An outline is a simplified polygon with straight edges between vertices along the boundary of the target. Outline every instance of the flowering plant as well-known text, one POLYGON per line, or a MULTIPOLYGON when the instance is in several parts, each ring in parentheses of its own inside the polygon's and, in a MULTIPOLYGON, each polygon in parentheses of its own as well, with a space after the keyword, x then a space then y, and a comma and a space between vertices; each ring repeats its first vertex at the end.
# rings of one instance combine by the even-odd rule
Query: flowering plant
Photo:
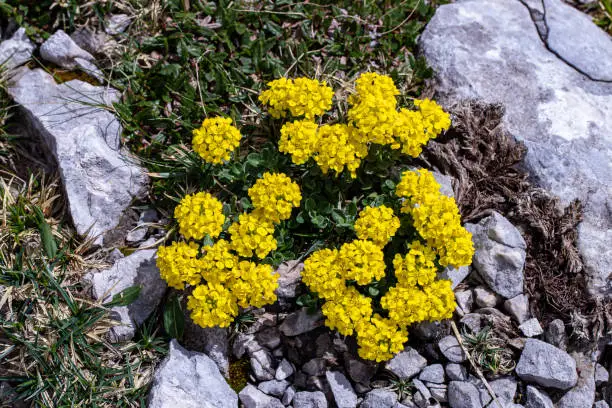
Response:
POLYGON ((434 101, 414 100, 415 110, 397 107, 398 90, 390 77, 366 72, 356 80, 354 92, 346 99, 350 107, 344 116, 348 123, 331 122, 333 91, 325 82, 304 78, 274 80, 258 98, 268 108, 271 137, 253 153, 243 154, 236 149, 248 145, 249 137, 242 137, 230 118, 208 118, 193 133, 193 149, 206 164, 201 179, 218 191, 187 194, 173 212, 183 239, 158 249, 158 262, 162 277, 175 289, 193 288, 186 304, 193 320, 202 327, 229 326, 238 315, 240 308, 259 307, 275 302, 277 282, 273 267, 288 259, 305 258, 302 279, 309 291, 308 302, 320 308, 326 318, 326 325, 344 335, 355 335, 362 358, 380 361, 387 360, 402 349, 407 339, 407 327, 416 322, 449 318, 456 306, 450 281, 437 278, 444 267, 470 265, 473 252, 471 236, 461 225, 459 212, 453 199, 440 193, 440 186, 430 171, 409 169, 410 159, 418 156, 426 143, 450 127, 450 117, 434 101))

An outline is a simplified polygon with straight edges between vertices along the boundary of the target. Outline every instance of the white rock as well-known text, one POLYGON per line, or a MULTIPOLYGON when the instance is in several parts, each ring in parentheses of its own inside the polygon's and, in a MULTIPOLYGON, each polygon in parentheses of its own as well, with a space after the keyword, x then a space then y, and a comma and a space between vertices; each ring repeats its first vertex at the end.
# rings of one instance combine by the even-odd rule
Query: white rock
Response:
POLYGON ((504 302, 504 308, 508 314, 516 320, 520 324, 529 318, 530 314, 529 309, 529 301, 527 295, 521 294, 513 298, 509 299, 504 302))
POLYGON ((72 219, 78 233, 95 237, 95 244, 102 244, 103 234, 116 227, 124 211, 134 199, 146 190, 147 178, 144 172, 130 156, 120 150, 121 125, 111 112, 103 108, 119 100, 120 94, 111 88, 93 86, 84 82, 75 80, 57 85, 51 76, 41 69, 23 69, 14 79, 7 91, 21 107, 29 129, 48 147, 58 164, 72 219))
POLYGON ((542 386, 566 390, 576 385, 578 379, 575 360, 565 352, 547 343, 533 339, 528 339, 526 343, 516 368, 516 374, 524 381, 538 384, 542 386))
MULTIPOLYGON (((517 380, 513 377, 503 377, 498 379, 490 381, 489 382, 490 387, 492 388, 498 398, 500 398, 506 401, 513 401, 517 390, 517 380)), ((495 406, 495 404, 492 405, 495 406)))
POLYGON ((448 386, 448 401, 450 408, 482 408, 483 406, 480 399, 480 391, 472 384, 468 382, 451 381, 448 386))
POLYGON ((309 314, 306 308, 301 308, 301 309, 289 315, 279 327, 280 331, 286 336, 297 336, 313 330, 323 325, 323 316, 319 311, 313 314, 309 314))
POLYGON ((450 335, 441 339, 438 344, 440 350, 445 357, 451 362, 456 363, 460 363, 465 362, 467 358, 456 338, 456 337, 450 335))
POLYGON ((293 404, 294 408, 327 408, 328 406, 327 401, 324 394, 320 391, 309 392, 307 391, 302 391, 296 393, 293 398, 293 404))
POLYGON ((595 381, 597 386, 608 382, 609 380, 609 373, 601 364, 597 363, 595 367, 595 381))
POLYGON ((107 34, 112 35, 116 35, 124 32, 131 23, 132 19, 131 17, 125 14, 113 14, 108 17, 105 22, 105 30, 107 34))
POLYGON ((0 42, 0 64, 3 64, 6 68, 10 70, 24 64, 30 60, 33 52, 35 50, 35 46, 29 39, 26 34, 25 28, 19 28, 13 35, 11 38, 0 42))
POLYGON ((269 381, 265 381, 258 384, 258 389, 267 394, 281 399, 290 384, 287 380, 270 380, 269 381))
POLYGON ((326 373, 326 378, 333 394, 336 405, 340 408, 351 408, 357 406, 357 395, 349 381, 341 372, 335 371, 336 372, 328 371, 326 373))
POLYGON ((457 381, 466 381, 468 378, 467 369, 463 365, 455 363, 450 363, 446 365, 445 371, 446 369, 446 374, 450 380, 457 381))
MULTIPOLYGON (((245 408, 285 408, 281 401, 264 393, 253 385, 249 384, 241 390, 238 396, 245 408)), ((237 407, 237 403, 235 406, 237 407)))
POLYGON ((577 384, 567 392, 563 396, 557 403, 557 408, 592 408, 595 400, 595 394, 596 388, 594 375, 595 373, 595 367, 594 363, 588 360, 584 355, 578 354, 573 354, 572 356, 576 361, 577 369, 579 373, 577 384))
POLYGON ((451 266, 447 266, 440 274, 440 279, 450 279, 452 283, 450 288, 454 289, 467 278, 471 271, 471 268, 468 266, 462 266, 458 268, 455 268, 451 266))
POLYGON ((424 368, 418 377, 420 381, 435 383, 439 384, 444 383, 445 378, 444 369, 441 364, 434 364, 424 368))
POLYGON ((609 408, 609 406, 607 402, 603 400, 601 400, 594 403, 593 408, 609 408))
POLYGON ((295 389, 293 386, 289 386, 286 390, 281 400, 283 404, 287 406, 287 405, 291 404, 292 401, 296 393, 295 389))
POLYGON ((386 369, 392 372, 401 379, 409 379, 417 375, 427 364, 427 360, 411 347, 407 346, 404 350, 392 358, 385 366, 386 369))
POLYGON ((471 290, 464 291, 459 291, 455 292, 455 296, 457 304, 457 311, 460 316, 464 315, 471 312, 473 305, 473 294, 471 290))
POLYGON ((67 69, 74 69, 79 65, 76 60, 77 59, 92 62, 96 59, 89 53, 81 48, 62 30, 58 30, 41 45, 40 50, 41 57, 45 60, 67 69))
POLYGON ((105 303, 111 301, 113 296, 130 287, 140 286, 141 290, 138 298, 128 306, 116 306, 111 309, 111 316, 119 321, 120 325, 112 327, 109 334, 112 341, 125 341, 133 338, 137 327, 145 321, 158 305, 166 290, 166 284, 161 278, 155 261, 156 255, 156 250, 139 250, 126 257, 120 259, 109 269, 95 273, 91 276, 92 290, 93 297, 105 303))
POLYGON ((204 328, 198 325, 190 318, 189 313, 185 310, 185 326, 183 338, 183 345, 188 349, 192 351, 202 352, 209 356, 217 365, 224 377, 229 378, 229 342, 228 329, 219 327, 210 327, 204 328))
POLYGON ((498 300, 496 294, 486 288, 481 286, 482 287, 476 287, 474 290, 475 297, 475 301, 478 306, 482 308, 495 307, 498 300))
POLYGON ((168 355, 156 371, 149 395, 148 408, 238 408, 238 397, 225 381, 214 362, 204 354, 189 352, 179 345, 175 340, 171 340, 168 355))
POLYGON ((490 216, 486 217, 477 224, 466 224, 465 226, 473 235, 475 250, 473 265, 488 286, 496 293, 506 298, 512 298, 522 293, 524 278, 523 271, 526 254, 526 244, 520 233, 507 219, 497 212, 493 212, 490 216))
POLYGON ((552 402, 549 396, 543 391, 539 390, 533 386, 529 385, 528 384, 526 392, 526 397, 525 408, 554 408, 554 404, 552 402))
POLYGON ((523 322, 519 327, 522 333, 527 337, 533 337, 538 336, 544 333, 544 332, 537 318, 532 318, 523 322))
POLYGON ((381 389, 374 389, 366 394, 360 408, 392 408, 396 406, 397 400, 397 395, 393 392, 389 390, 381 389))
POLYGON ((278 380, 284 380, 291 376, 295 371, 293 366, 287 359, 283 359, 280 363, 277 369, 275 374, 275 378, 278 380))
POLYGON ((611 38, 591 22, 589 17, 557 0, 535 1, 543 13, 541 23, 534 22, 527 7, 515 0, 476 0, 456 2, 439 7, 420 38, 420 45, 428 63, 436 73, 438 101, 446 108, 461 100, 476 99, 488 103, 501 103, 505 109, 504 126, 513 136, 525 143, 528 149, 525 164, 539 184, 561 198, 564 205, 578 198, 584 205, 584 221, 579 225, 578 244, 589 279, 589 290, 595 295, 612 296, 612 271, 607 260, 612 259, 612 219, 608 210, 612 205, 612 118, 612 82, 591 80, 609 78, 612 73, 611 38), (548 43, 543 42, 536 26, 549 31, 542 36, 548 43))
POLYGON ((265 381, 274 379, 275 375, 275 369, 273 368, 273 364, 274 360, 269 351, 265 349, 261 349, 252 353, 250 359, 252 374, 260 381, 265 381))
POLYGON ((279 286, 275 291, 276 295, 280 298, 289 299, 296 297, 296 291, 298 286, 301 281, 301 273, 304 267, 304 264, 296 260, 292 260, 283 263, 277 268, 276 273, 279 274, 278 282, 279 286))

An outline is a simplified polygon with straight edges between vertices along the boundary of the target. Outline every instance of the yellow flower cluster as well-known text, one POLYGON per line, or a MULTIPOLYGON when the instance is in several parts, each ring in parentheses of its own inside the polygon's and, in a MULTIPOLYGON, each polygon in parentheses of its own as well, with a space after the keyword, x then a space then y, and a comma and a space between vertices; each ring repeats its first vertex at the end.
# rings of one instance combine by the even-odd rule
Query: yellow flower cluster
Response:
MULTIPOLYGON (((264 257, 278 245, 274 237, 274 224, 289 218, 293 207, 299 206, 301 199, 300 187, 284 174, 265 173, 248 192, 255 208, 254 212, 241 214, 228 229, 230 240, 218 239, 212 245, 203 247, 204 254, 200 256, 200 244, 193 242, 177 242, 159 248, 157 263, 162 277, 172 287, 183 290, 187 284, 195 287, 188 299, 188 308, 195 323, 203 327, 227 327, 238 314, 238 308, 251 306, 260 307, 276 301, 277 276, 270 265, 259 264, 241 258, 264 257)), ((181 234, 187 239, 201 240, 206 236, 217 238, 221 234, 225 221, 222 204, 208 193, 199 193, 192 195, 187 195, 174 210, 181 234)))
POLYGON ((199 246, 193 242, 174 242, 169 246, 165 247, 163 246, 159 247, 157 254, 157 265, 160 270, 161 277, 167 282, 169 286, 178 289, 184 289, 186 283, 190 285, 195 285, 199 283, 202 277, 201 272, 202 265, 198 258, 199 252, 199 246))
POLYGON ((254 213, 258 216, 259 219, 274 223, 290 218, 293 207, 299 207, 302 198, 299 186, 295 183, 286 175, 282 173, 272 173, 266 172, 248 191, 249 196, 255 209, 254 213))
POLYGON ((294 117, 299 117, 303 116, 307 119, 314 119, 315 116, 320 116, 330 109, 332 105, 333 90, 327 85, 325 81, 321 82, 313 79, 305 78, 297 78, 293 80, 285 78, 280 78, 267 84, 269 89, 260 94, 259 99, 262 103, 268 105, 270 114, 275 118, 285 117, 287 111, 294 117))
POLYGON ((400 226, 399 218, 395 216, 391 208, 382 205, 378 207, 368 207, 361 211, 358 218, 355 223, 354 227, 358 238, 362 240, 370 240, 379 246, 384 247, 392 236, 393 237, 400 226))
POLYGON ((373 73, 364 73, 355 82, 355 93, 349 96, 348 101, 351 106, 348 112, 348 124, 339 124, 318 126, 313 119, 331 107, 332 90, 324 84, 305 78, 292 80, 281 78, 267 84, 270 88, 262 93, 259 98, 264 104, 268 104, 270 113, 274 118, 284 117, 287 110, 295 117, 305 117, 283 125, 279 142, 279 151, 290 154, 295 164, 305 164, 311 156, 326 175, 330 169, 339 174, 346 169, 354 179, 363 159, 367 156, 370 144, 388 145, 393 149, 401 149, 402 153, 415 157, 420 154, 424 145, 431 139, 450 127, 450 116, 438 105, 429 99, 413 101, 418 110, 412 111, 404 108, 397 111, 397 100, 398 90, 390 77, 373 73))
POLYGON ((440 186, 435 179, 432 173, 424 169, 416 171, 407 171, 402 174, 402 178, 396 189, 396 195, 405 199, 401 212, 410 214, 413 219, 415 228, 422 238, 427 241, 428 246, 436 249, 440 265, 445 266, 451 265, 457 267, 470 264, 474 251, 471 234, 461 226, 459 212, 454 199, 439 192, 440 186))
POLYGON ((186 195, 175 209, 174 216, 178 221, 180 233, 187 239, 192 239, 199 240, 208 235, 212 238, 218 237, 222 230, 223 225, 225 221, 225 217, 222 212, 223 206, 221 202, 208 193, 202 192, 191 195, 186 195))
MULTIPOLYGON (((305 284, 325 301, 322 311, 326 318, 326 325, 344 335, 356 334, 361 358, 379 361, 387 360, 403 349, 403 344, 408 340, 407 326, 417 322, 439 320, 451 317, 456 306, 450 280, 437 280, 438 265, 443 256, 453 253, 449 248, 454 248, 453 243, 447 243, 443 252, 431 245, 425 236, 427 244, 418 240, 411 243, 406 254, 396 254, 393 260, 393 274, 396 284, 380 297, 380 305, 385 310, 382 314, 373 312, 372 299, 359 289, 385 277, 387 273, 382 249, 399 229, 400 222, 391 207, 368 207, 361 211, 354 227, 359 239, 344 244, 338 249, 322 249, 315 252, 305 261, 302 277, 305 284)), ((438 185, 433 185, 430 179, 420 179, 418 175, 406 174, 395 191, 405 199, 403 210, 425 208, 441 196, 438 185)), ((450 239, 462 239, 456 228, 450 239)), ((435 235, 436 240, 442 239, 442 235, 435 235)))
POLYGON ((207 162, 215 164, 219 164, 230 159, 230 154, 239 146, 241 137, 239 130, 232 125, 232 118, 214 117, 216 118, 208 118, 204 120, 201 127, 193 131, 193 137, 192 141, 193 149, 207 162))
POLYGON ((238 221, 230 226, 228 231, 231 236, 231 246, 241 257, 252 257, 255 253, 259 258, 263 258, 277 248, 277 242, 273 236, 274 232, 274 227, 272 223, 264 220, 252 213, 249 214, 245 213, 240 215, 238 221))

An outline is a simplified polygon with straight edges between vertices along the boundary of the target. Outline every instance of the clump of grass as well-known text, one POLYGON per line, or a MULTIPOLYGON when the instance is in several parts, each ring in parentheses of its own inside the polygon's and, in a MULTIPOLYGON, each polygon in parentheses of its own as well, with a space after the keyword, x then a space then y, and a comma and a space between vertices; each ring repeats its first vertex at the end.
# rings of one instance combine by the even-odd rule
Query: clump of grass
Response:
POLYGON ((512 351, 506 346, 506 342, 502 338, 498 337, 490 327, 486 327, 476 333, 462 333, 463 343, 479 368, 485 372, 489 372, 494 375, 511 373, 515 366, 512 351))

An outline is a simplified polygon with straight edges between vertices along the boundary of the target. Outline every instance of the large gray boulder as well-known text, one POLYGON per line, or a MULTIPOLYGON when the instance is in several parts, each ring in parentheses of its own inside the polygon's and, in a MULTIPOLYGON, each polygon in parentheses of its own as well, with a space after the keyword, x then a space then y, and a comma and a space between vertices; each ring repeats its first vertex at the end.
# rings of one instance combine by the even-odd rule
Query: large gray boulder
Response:
POLYGON ((8 89, 9 94, 21 108, 30 133, 44 143, 57 163, 66 194, 71 217, 78 233, 95 238, 95 244, 103 243, 103 234, 116 227, 124 211, 135 197, 146 191, 147 178, 143 170, 120 147, 121 125, 108 108, 121 97, 119 93, 111 88, 99 87, 77 80, 56 84, 52 76, 41 69, 23 69, 13 80, 8 89))
POLYGON ((190 352, 181 347, 176 340, 171 340, 168 356, 156 370, 148 401, 148 408, 238 408, 238 397, 226 382, 213 361, 203 353, 190 352))
POLYGON ((0 42, 0 64, 2 64, 8 69, 12 69, 29 61, 35 48, 35 46, 29 39, 26 34, 25 28, 19 28, 12 36, 11 38, 0 42))
POLYGON ((92 294, 94 298, 105 303, 111 301, 115 295, 130 287, 137 286, 141 287, 138 298, 128 306, 116 306, 111 309, 111 316, 118 321, 119 325, 112 327, 109 334, 112 341, 127 341, 134 337, 137 327, 146 320, 159 304, 166 290, 166 283, 161 278, 155 261, 156 250, 139 250, 128 256, 117 260, 113 266, 106 270, 92 274, 89 278, 92 285, 92 294))
POLYGON ((566 352, 540 340, 528 339, 526 342, 518 363, 516 367, 516 374, 524 381, 541 385, 541 386, 566 390, 576 385, 578 379, 575 360, 566 352))
POLYGON ((507 219, 497 212, 493 212, 490 216, 483 219, 477 224, 466 224, 466 228, 472 233, 475 250, 473 261, 473 265, 486 283, 494 292, 506 298, 513 298, 523 292, 524 276, 523 272, 526 255, 526 244, 520 233, 507 219))
POLYGON ((578 198, 585 204, 584 220, 579 227, 578 246, 583 258, 589 280, 589 289, 593 295, 612 296, 612 282, 609 278, 611 271, 607 260, 612 259, 612 140, 612 95, 611 42, 609 36, 590 22, 586 16, 558 0, 526 1, 536 10, 530 14, 530 9, 518 0, 468 0, 440 6, 421 37, 421 49, 429 64, 436 71, 438 100, 447 108, 462 100, 477 99, 489 103, 501 103, 505 108, 504 124, 507 130, 528 147, 525 164, 541 185, 560 197, 564 205, 578 198), (543 34, 541 39, 537 26, 543 34))

